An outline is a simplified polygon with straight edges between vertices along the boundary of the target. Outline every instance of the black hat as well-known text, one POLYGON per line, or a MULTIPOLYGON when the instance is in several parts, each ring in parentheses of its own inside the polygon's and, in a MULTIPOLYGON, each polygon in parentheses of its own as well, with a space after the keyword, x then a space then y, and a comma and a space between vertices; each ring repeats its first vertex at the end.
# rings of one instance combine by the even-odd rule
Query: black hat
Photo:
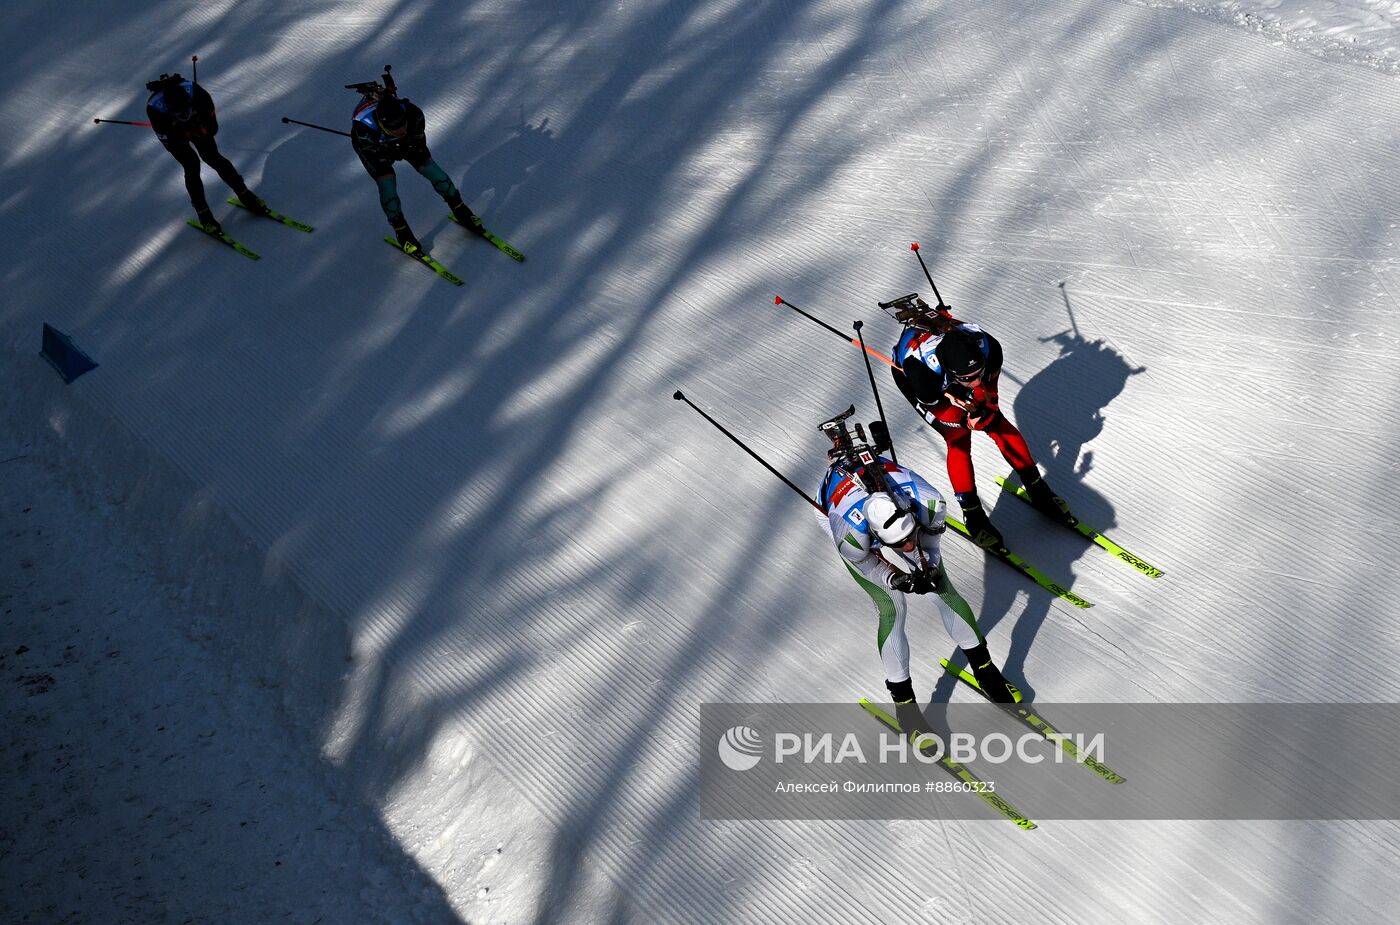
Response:
POLYGON ((985 365, 985 359, 982 353, 980 339, 977 335, 958 329, 949 332, 939 342, 935 350, 940 367, 948 374, 957 379, 970 380, 979 376, 985 365))
POLYGON ((408 120, 408 116, 404 103, 395 96, 386 96, 378 102, 375 112, 376 120, 381 128, 387 131, 396 131, 406 126, 408 120))

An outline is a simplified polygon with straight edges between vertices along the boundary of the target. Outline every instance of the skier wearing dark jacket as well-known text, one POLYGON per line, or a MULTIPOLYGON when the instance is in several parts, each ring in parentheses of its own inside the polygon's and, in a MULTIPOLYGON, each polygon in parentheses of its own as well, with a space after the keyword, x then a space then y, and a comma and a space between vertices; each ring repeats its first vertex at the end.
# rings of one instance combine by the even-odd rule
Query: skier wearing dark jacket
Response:
POLYGON ((1004 547, 1002 536, 991 524, 977 495, 971 453, 971 432, 980 431, 991 437, 1024 486, 1034 505, 1056 519, 1073 522, 1066 503, 1053 492, 1041 475, 1021 433, 999 408, 998 381, 1003 359, 1000 342, 974 324, 965 323, 918 300, 902 308, 896 316, 906 327, 895 347, 893 375, 897 386, 916 411, 941 434, 947 445, 947 466, 953 491, 963 511, 965 522, 974 540, 984 547, 1004 547))
POLYGON ((352 144, 364 167, 377 184, 381 206, 401 246, 410 252, 424 249, 410 229, 404 216, 398 194, 394 162, 403 160, 431 182, 435 191, 445 200, 456 220, 469 230, 482 233, 481 221, 463 201, 460 193, 444 170, 434 161, 427 145, 424 113, 407 98, 400 99, 393 90, 374 84, 349 85, 365 94, 352 113, 352 144))
POLYGON ((147 104, 147 114, 153 130, 166 149, 183 166, 185 185, 198 219, 206 231, 216 233, 222 230, 209 208, 200 174, 200 161, 209 164, 249 210, 260 213, 267 211, 265 204, 255 196, 229 160, 218 150, 215 140, 219 127, 212 98, 202 86, 175 74, 164 76, 146 85, 152 92, 147 104))

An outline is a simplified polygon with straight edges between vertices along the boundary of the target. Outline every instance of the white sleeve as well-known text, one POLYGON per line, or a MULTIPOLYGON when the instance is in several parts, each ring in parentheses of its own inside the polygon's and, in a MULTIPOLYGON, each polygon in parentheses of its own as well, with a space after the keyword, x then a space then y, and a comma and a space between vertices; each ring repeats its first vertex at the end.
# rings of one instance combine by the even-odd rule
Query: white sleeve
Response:
POLYGON ((843 560, 867 579, 878 586, 888 589, 892 589, 891 581, 895 573, 895 569, 872 552, 867 552, 858 560, 854 558, 855 552, 853 548, 848 555, 844 543, 841 552, 843 560))
POLYGON ((941 563, 941 545, 942 533, 936 533, 929 531, 924 531, 920 538, 920 546, 923 550, 931 567, 939 567, 941 563))

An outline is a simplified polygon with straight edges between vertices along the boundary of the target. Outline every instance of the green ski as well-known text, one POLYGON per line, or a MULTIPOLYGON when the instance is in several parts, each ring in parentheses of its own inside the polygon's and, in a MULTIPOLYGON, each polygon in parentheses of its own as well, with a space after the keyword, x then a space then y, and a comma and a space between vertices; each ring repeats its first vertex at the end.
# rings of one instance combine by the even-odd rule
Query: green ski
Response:
POLYGON ((463 285, 463 281, 449 271, 422 249, 405 250, 394 237, 385 236, 384 240, 396 249, 433 270, 440 277, 457 286, 463 285))
MULTIPOLYGON (((1147 576, 1155 579, 1163 576, 1164 572, 1124 549, 1107 537, 1076 519, 1073 525, 1061 522, 1065 526, 1084 536, 1116 557, 1132 566, 1147 576)), ((999 475, 996 480, 1003 490, 1014 495, 1034 508, 1034 505, 1024 487, 1012 484, 999 475)))
MULTIPOLYGON (((264 213, 255 213, 306 233, 314 232, 314 227, 292 219, 278 212, 269 209, 264 213)), ((248 207, 236 198, 230 197, 226 202, 248 211, 248 207)))
MULTIPOLYGON (((1126 779, 1092 757, 1080 753, 1072 739, 1066 737, 1028 707, 1022 704, 1020 693, 1014 689, 1017 704, 997 704, 1002 710, 1052 742, 1078 763, 1082 764, 1103 779, 1113 784, 1122 784, 1126 779)), ((941 665, 949 674, 969 686, 985 699, 986 695, 974 677, 966 671, 953 665, 946 659, 941 659, 941 665)))
POLYGON ((475 227, 464 225, 453 215, 449 215, 450 219, 470 231, 482 237, 518 262, 523 262, 525 258, 523 254, 503 239, 482 227, 475 227))
POLYGON ((260 256, 239 243, 226 233, 221 231, 217 233, 207 231, 200 222, 192 220, 187 220, 187 224, 212 238, 225 244, 241 254, 253 260, 259 260, 260 256))
MULTIPOLYGON (((1063 586, 1053 581, 1025 560, 1005 547, 993 548, 980 547, 989 555, 996 557, 1024 574, 1039 585, 1057 596, 1080 608, 1088 608, 1094 606, 1091 602, 1075 594, 1063 586)), ((971 536, 965 525, 960 521, 950 516, 945 518, 947 524, 960 535, 971 541, 971 536)))
MULTIPOLYGON (((945 755, 938 763, 951 775, 970 786, 972 792, 1022 829, 1029 830, 1037 828, 1036 824, 1017 810, 964 766, 945 755)), ((865 698, 860 698, 859 703, 869 713, 900 734, 904 734, 898 719, 865 698)), ((917 747, 921 747, 917 733, 909 733, 910 740, 917 747)))

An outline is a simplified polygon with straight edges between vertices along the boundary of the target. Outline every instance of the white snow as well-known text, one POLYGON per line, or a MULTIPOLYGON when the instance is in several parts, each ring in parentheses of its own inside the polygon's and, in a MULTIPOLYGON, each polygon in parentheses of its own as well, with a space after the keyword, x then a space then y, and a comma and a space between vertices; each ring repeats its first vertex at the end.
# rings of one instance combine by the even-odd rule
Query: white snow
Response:
POLYGON ((1132 0, 1150 6, 1182 8, 1215 20, 1242 26, 1274 41, 1285 43, 1322 58, 1351 61, 1392 73, 1400 72, 1400 4, 1394 0, 1224 0, 1132 0))
MULTIPOLYGON (((907 244, 919 239, 946 298, 1001 339, 1008 356, 1004 403, 1075 510, 1169 572, 1154 584, 1008 504, 994 512, 1008 537, 1098 606, 1084 613, 1049 601, 1008 570, 954 545, 949 563, 1011 673, 1044 701, 1396 700, 1397 474, 1400 115, 1394 3, 782 3, 315 3, 116 4, 79 0, 6 11, 0 284, 0 707, 5 713, 0 903, 16 921, 934 921, 1189 922, 1385 922, 1400 843, 1391 823, 1052 823, 1031 834, 990 822, 701 823, 695 811, 694 703, 707 700, 847 700, 882 689, 871 611, 792 494, 668 396, 679 386, 802 484, 813 485, 823 464, 815 422, 852 402, 873 417, 858 354, 774 302, 780 295, 887 348, 895 333, 873 302, 925 287, 907 244), (456 290, 387 248, 373 187, 342 139, 281 124, 282 115, 342 127, 355 100, 341 84, 374 77, 386 61, 427 115, 434 154, 489 223, 530 256, 522 266, 460 233, 420 177, 400 171, 407 214, 437 257, 468 281, 456 290), (218 207, 232 233, 265 256, 256 265, 191 232, 178 169, 144 128, 92 125, 92 117, 142 119, 143 82, 193 55, 221 110, 220 145, 273 205, 319 227, 312 237, 218 207), (71 333, 102 365, 66 388, 35 355, 42 320, 71 333)), ((902 406, 889 408, 902 456, 945 486, 940 442, 902 406)), ((916 689, 926 698, 949 646, 936 617, 911 614, 916 689)), ((1001 463, 985 440, 976 450, 984 498, 1001 463)))

